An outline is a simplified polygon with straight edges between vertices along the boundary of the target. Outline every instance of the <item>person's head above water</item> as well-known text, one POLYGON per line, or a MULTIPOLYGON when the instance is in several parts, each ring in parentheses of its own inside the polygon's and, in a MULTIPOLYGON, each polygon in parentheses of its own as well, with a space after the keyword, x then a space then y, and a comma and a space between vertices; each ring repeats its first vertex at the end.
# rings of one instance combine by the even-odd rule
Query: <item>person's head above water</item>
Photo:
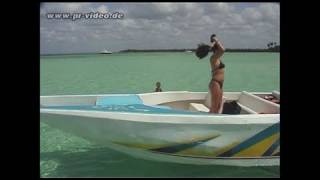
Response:
POLYGON ((160 82, 156 82, 156 86, 159 88, 161 86, 160 82))

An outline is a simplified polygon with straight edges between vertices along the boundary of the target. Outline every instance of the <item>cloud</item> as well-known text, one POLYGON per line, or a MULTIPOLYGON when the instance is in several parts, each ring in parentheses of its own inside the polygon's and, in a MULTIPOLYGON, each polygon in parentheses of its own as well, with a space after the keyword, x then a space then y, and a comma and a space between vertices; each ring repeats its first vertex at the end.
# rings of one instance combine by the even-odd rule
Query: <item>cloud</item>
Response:
POLYGON ((41 53, 68 53, 85 51, 86 52, 96 52, 105 48, 115 51, 133 48, 194 48, 200 42, 208 42, 209 36, 213 33, 217 34, 227 48, 241 48, 245 46, 248 48, 265 48, 268 41, 274 41, 279 42, 280 32, 280 11, 279 4, 273 3, 124 3, 42 3, 41 8, 40 31, 41 53), (115 12, 119 11, 124 13, 124 18, 120 20, 93 20, 83 19, 74 21, 70 20, 51 20, 46 18, 45 14, 55 12, 84 13, 97 11, 104 12, 115 12))
POLYGON ((41 11, 44 11, 48 13, 51 12, 70 12, 89 11, 93 9, 92 6, 93 8, 94 3, 42 3, 41 7, 41 11))
POLYGON ((98 7, 97 10, 99 12, 104 13, 108 12, 108 9, 106 5, 102 5, 98 7))
POLYGON ((209 13, 218 14, 227 14, 233 11, 234 9, 233 4, 231 3, 204 3, 203 6, 205 10, 205 12, 209 13))

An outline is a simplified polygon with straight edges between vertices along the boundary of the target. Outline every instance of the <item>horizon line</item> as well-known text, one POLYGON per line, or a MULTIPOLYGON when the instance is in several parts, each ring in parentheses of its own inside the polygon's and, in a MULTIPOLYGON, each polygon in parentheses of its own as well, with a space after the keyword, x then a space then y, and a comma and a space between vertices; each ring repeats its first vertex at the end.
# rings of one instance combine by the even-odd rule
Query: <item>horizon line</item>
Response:
MULTIPOLYGON (((126 51, 168 51, 172 50, 179 51, 194 50, 197 48, 185 48, 181 49, 128 49, 117 51, 112 52, 115 53, 120 53, 126 51)), ((72 52, 68 53, 40 53, 40 56, 51 55, 66 55, 83 54, 99 54, 102 52, 72 52)), ((247 51, 254 50, 266 51, 270 51, 270 49, 266 48, 226 48, 226 53, 229 50, 247 51)))

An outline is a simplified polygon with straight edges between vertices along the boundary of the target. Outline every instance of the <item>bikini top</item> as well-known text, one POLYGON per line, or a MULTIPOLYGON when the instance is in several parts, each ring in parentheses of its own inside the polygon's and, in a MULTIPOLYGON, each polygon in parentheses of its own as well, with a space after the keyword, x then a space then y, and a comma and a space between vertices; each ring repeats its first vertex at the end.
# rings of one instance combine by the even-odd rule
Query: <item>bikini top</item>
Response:
MULTIPOLYGON (((219 67, 215 68, 217 69, 221 69, 225 68, 225 64, 221 61, 220 62, 219 67)), ((214 75, 214 70, 212 70, 212 75, 214 75)))
POLYGON ((218 69, 223 69, 225 66, 225 64, 220 61, 220 63, 218 69))

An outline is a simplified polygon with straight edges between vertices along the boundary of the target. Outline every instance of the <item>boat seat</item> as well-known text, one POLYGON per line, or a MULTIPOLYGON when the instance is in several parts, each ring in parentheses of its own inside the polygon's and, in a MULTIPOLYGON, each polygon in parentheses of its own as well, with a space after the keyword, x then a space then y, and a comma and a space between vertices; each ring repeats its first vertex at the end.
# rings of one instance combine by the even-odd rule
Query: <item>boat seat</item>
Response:
POLYGON ((238 103, 239 104, 248 108, 257 113, 274 114, 276 114, 280 112, 280 107, 279 105, 268 101, 260 97, 249 93, 245 91, 243 91, 240 96, 238 103))
POLYGON ((209 110, 205 105, 197 103, 190 103, 189 108, 190 111, 201 112, 209 112, 209 110))
POLYGON ((243 110, 249 113, 250 114, 258 114, 258 113, 247 107, 238 102, 237 103, 241 108, 243 110))

